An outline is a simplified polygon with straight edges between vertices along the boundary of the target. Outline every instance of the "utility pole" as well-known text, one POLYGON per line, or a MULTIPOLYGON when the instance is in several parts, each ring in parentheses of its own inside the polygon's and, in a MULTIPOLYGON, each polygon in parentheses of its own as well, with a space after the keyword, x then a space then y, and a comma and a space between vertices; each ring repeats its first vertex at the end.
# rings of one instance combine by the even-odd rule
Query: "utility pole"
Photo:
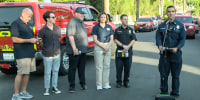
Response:
POLYGON ((176 8, 176 0, 173 0, 173 3, 176 8))
POLYGON ((159 13, 163 18, 163 13, 164 9, 163 11, 164 7, 164 0, 159 0, 159 13))
POLYGON ((162 17, 163 15, 163 10, 164 4, 164 0, 159 0, 159 13, 162 17))
POLYGON ((137 4, 136 17, 136 21, 139 17, 139 4, 140 0, 137 0, 137 4))
POLYGON ((161 0, 159 0, 159 13, 161 16, 161 0))
POLYGON ((104 10, 107 14, 110 13, 109 8, 109 0, 104 0, 104 10))
POLYGON ((186 0, 183 0, 183 13, 185 13, 185 8, 186 0))

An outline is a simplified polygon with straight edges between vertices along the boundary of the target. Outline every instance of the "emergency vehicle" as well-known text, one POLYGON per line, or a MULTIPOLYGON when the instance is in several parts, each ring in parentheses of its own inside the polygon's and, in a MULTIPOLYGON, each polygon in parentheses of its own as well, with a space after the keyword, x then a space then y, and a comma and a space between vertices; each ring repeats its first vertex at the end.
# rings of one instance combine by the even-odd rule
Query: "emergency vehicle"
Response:
POLYGON ((196 27, 194 23, 193 24, 193 20, 192 16, 184 15, 177 15, 176 14, 175 19, 184 24, 184 25, 186 29, 187 34, 187 38, 195 39, 195 34, 199 31, 196 31, 196 27))
MULTIPOLYGON (((98 22, 96 21, 98 13, 99 13, 98 10, 91 6, 90 5, 69 3, 51 3, 31 2, 11 2, 7 3, 0 3, 0 62, 1 72, 8 74, 15 72, 16 72, 16 64, 15 60, 13 42, 12 42, 10 29, 11 23, 19 17, 20 17, 22 9, 23 9, 27 7, 33 10, 33 16, 31 20, 30 19, 30 23, 33 27, 34 35, 36 38, 38 35, 39 30, 45 25, 45 21, 43 19, 43 14, 47 11, 53 11, 56 17, 56 25, 60 26, 62 35, 60 39, 61 51, 61 59, 60 74, 64 74, 63 75, 67 74, 67 73, 69 66, 69 59, 67 55, 66 48, 66 39, 65 41, 66 33, 66 27, 69 20, 74 16, 75 10, 75 9, 79 7, 83 7, 86 13, 85 15, 84 13, 84 23, 87 31, 88 39, 88 53, 93 52, 94 46, 94 42, 91 33, 93 26, 97 24, 98 22)), ((42 55, 41 53, 42 49, 39 45, 35 44, 34 44, 36 63, 37 66, 42 66, 42 55)), ((115 29, 115 27, 114 23, 110 22, 109 24, 115 29)))

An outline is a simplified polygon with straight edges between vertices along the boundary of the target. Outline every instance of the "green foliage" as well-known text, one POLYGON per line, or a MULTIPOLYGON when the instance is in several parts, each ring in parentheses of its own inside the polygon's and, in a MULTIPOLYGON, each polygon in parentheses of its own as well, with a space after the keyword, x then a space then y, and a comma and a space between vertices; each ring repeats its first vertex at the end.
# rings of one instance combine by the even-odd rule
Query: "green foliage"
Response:
MULTIPOLYGON (((114 15, 118 15, 123 14, 132 15, 134 18, 136 15, 136 8, 137 0, 111 0, 109 1, 110 3, 110 13, 114 15)), ((159 12, 158 6, 159 4, 159 0, 140 0, 140 11, 139 9, 140 13, 140 16, 143 16, 158 15, 158 10, 159 12)))
POLYGON ((89 4, 93 6, 99 11, 102 12, 100 11, 104 11, 104 4, 103 0, 86 0, 86 4, 89 4))
POLYGON ((28 0, 0 0, 0 2, 26 2, 28 0))
MULTIPOLYGON (((132 15, 134 18, 136 15, 136 8, 137 0, 109 0, 109 5, 110 13, 114 15, 118 15, 123 14, 132 15)), ((157 12, 159 12, 159 0, 140 0, 140 6, 139 11, 140 16, 154 16, 161 15, 157 12)), ((86 4, 94 6, 95 8, 101 12, 102 11, 104 11, 104 0, 81 0, 86 2, 86 4)), ((196 15, 197 14, 198 16, 200 7, 199 4, 200 4, 200 0, 186 0, 186 3, 191 6, 193 6, 196 8, 192 10, 192 13, 196 15)), ((173 0, 165 0, 164 5, 164 15, 166 15, 166 10, 167 6, 172 5, 173 5, 173 0)), ((25 2, 28 0, 0 0, 0 2, 25 2)), ((50 0, 53 2, 59 2, 76 1, 80 1, 78 0, 50 0)), ((183 5, 183 0, 176 0, 177 4, 179 5, 183 5)), ((39 0, 37 1, 41 2, 44 0, 39 0)))
POLYGON ((168 6, 172 6, 173 4, 173 2, 168 0, 165 0, 164 9, 163 13, 164 12, 163 14, 166 15, 167 8, 168 6))
POLYGON ((198 16, 200 13, 199 9, 200 11, 200 1, 198 0, 191 0, 191 4, 193 5, 195 9, 192 10, 192 15, 194 16, 198 16))

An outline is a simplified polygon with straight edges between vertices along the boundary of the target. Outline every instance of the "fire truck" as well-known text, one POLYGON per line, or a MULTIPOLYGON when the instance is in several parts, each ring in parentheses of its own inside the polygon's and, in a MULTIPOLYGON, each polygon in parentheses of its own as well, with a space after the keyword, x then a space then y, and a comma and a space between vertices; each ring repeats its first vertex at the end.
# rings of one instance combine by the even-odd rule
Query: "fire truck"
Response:
MULTIPOLYGON (((96 21, 99 11, 90 5, 69 3, 52 3, 32 2, 10 2, 8 3, 0 3, 0 66, 1 72, 8 74, 15 73, 17 68, 15 59, 13 42, 12 42, 10 29, 11 23, 19 17, 20 17, 22 9, 26 8, 30 8, 33 12, 33 16, 31 20, 30 19, 30 23, 33 27, 34 35, 34 37, 37 37, 39 31, 46 23, 43 19, 42 15, 47 11, 53 11, 56 17, 56 22, 55 24, 59 26, 61 29, 61 33, 62 35, 60 39, 61 51, 61 60, 60 71, 59 69, 60 74, 65 75, 67 74, 69 66, 69 59, 67 55, 66 48, 65 43, 66 45, 66 39, 65 41, 66 35, 66 27, 69 20, 74 16, 75 10, 75 9, 79 7, 83 7, 86 13, 85 15, 84 13, 84 23, 87 31, 88 39, 88 53, 89 53, 93 52, 94 46, 94 41, 92 36, 91 33, 93 26, 97 24, 98 22, 96 21)), ((36 63, 37 67, 41 67, 43 65, 42 56, 42 49, 39 45, 35 44, 34 44, 36 63)), ((114 31, 115 27, 114 23, 110 22, 109 23, 113 28, 114 31)))

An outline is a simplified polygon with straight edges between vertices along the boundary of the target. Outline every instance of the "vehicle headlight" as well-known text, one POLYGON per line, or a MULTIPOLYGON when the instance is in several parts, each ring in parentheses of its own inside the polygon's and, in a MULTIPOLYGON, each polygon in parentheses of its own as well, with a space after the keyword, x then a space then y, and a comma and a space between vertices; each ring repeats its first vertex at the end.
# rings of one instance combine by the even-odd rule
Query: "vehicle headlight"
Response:
POLYGON ((190 26, 187 28, 194 28, 194 26, 190 26))

